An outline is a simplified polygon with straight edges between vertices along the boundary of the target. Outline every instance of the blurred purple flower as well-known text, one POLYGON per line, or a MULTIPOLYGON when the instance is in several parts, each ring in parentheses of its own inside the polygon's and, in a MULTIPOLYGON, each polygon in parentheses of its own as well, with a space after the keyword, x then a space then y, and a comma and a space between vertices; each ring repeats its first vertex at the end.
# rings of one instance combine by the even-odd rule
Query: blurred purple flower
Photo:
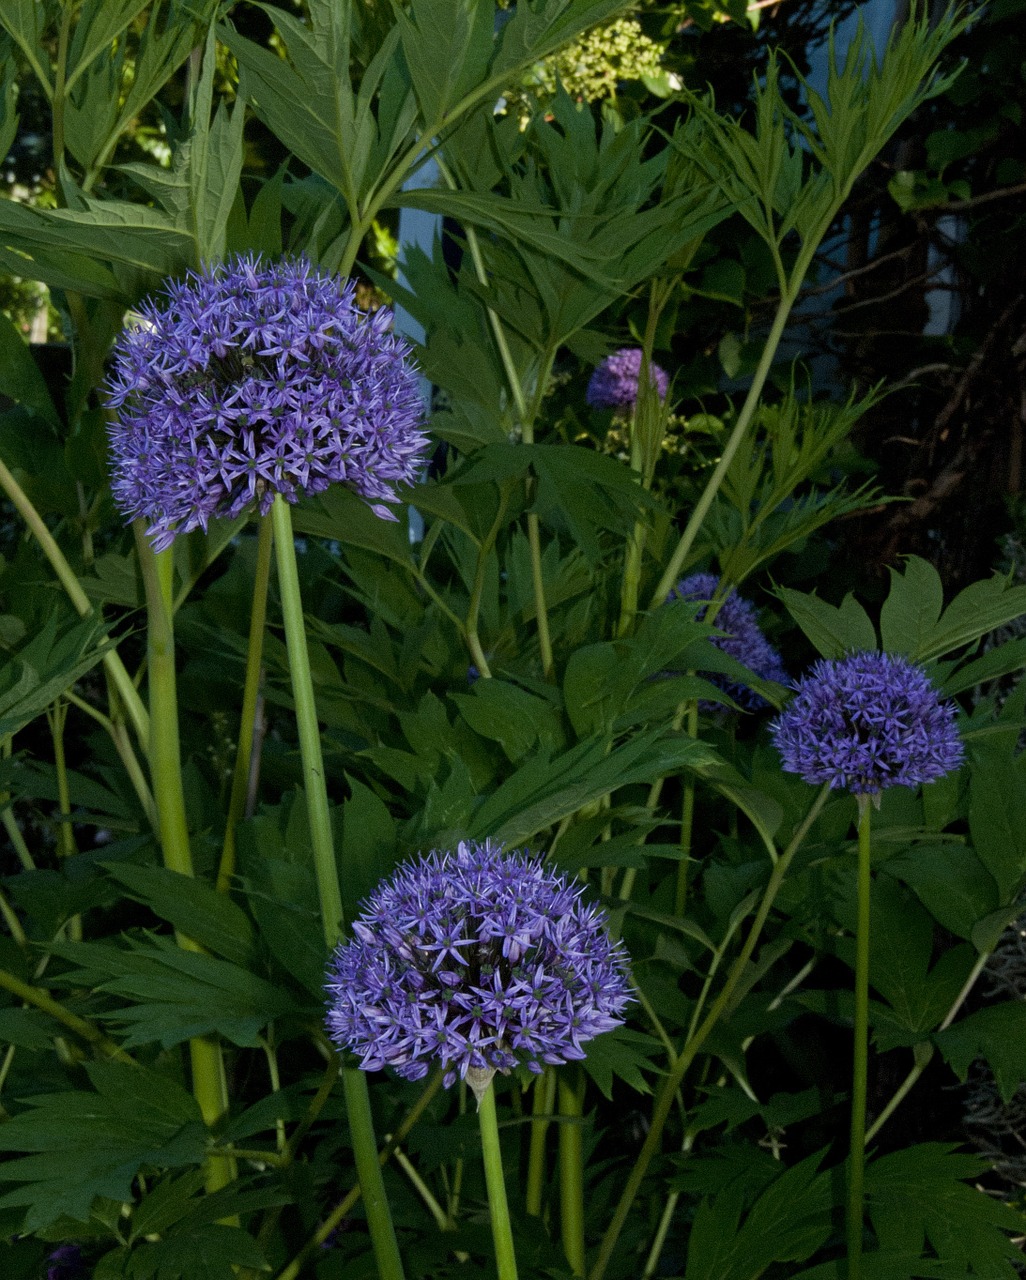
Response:
POLYGON ((800 774, 809 784, 829 783, 833 789, 846 789, 856 794, 875 794, 894 785, 913 786, 940 778, 960 766, 965 752, 956 724, 956 705, 941 700, 925 672, 902 656, 877 652, 857 652, 836 660, 821 660, 796 684, 796 696, 771 727, 785 770, 800 774))
POLYGON ((250 255, 209 267, 168 288, 166 298, 142 304, 140 326, 124 331, 116 344, 107 390, 109 405, 120 412, 110 431, 114 499, 127 519, 145 518, 155 550, 168 547, 178 534, 205 527, 210 517, 236 517, 254 502, 265 513, 278 492, 290 503, 339 481, 365 498, 380 517, 394 518, 383 504, 397 502, 396 485, 414 481, 427 446, 421 398, 406 344, 390 332, 390 312, 363 313, 353 303, 354 286, 317 271, 306 259, 267 264, 250 255))
POLYGON ((582 889, 523 852, 507 852, 495 843, 464 841, 453 851, 433 852, 401 867, 371 895, 352 927, 354 937, 336 951, 329 970, 327 1023, 332 1040, 358 1054, 364 1071, 392 1067, 409 1081, 423 1077, 435 1061, 443 1067, 447 1086, 471 1072, 472 1084, 522 1064, 538 1074, 545 1064, 584 1058, 583 1042, 622 1023, 622 1011, 631 999, 625 951, 607 935, 604 911, 581 900, 582 889))
POLYGON ((57 1246, 46 1258, 46 1280, 85 1280, 86 1268, 79 1245, 69 1242, 57 1246))
MULTIPOLYGON (((727 634, 712 638, 712 643, 748 668, 760 679, 788 684, 789 678, 779 653, 766 639, 760 627, 755 607, 732 588, 722 601, 712 624, 727 634)), ((670 593, 668 599, 710 601, 719 586, 719 579, 714 573, 696 573, 682 580, 670 593)), ((741 706, 753 711, 767 704, 765 699, 749 687, 720 674, 711 674, 710 679, 741 706)), ((701 621, 707 612, 704 607, 696 616, 701 621)))
MULTIPOLYGON (((624 348, 605 358, 593 371, 586 392, 586 402, 594 408, 632 409, 637 398, 643 352, 638 348, 624 348)), ((654 362, 649 364, 649 374, 651 385, 655 387, 661 400, 666 398, 669 385, 668 374, 654 362)))

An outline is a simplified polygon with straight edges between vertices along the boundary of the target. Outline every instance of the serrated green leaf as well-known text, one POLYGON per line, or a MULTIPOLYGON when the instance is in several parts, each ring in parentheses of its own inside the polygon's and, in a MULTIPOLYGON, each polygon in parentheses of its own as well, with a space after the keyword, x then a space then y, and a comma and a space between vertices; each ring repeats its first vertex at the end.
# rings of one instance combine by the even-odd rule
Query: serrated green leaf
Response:
POLYGON ((599 1035, 586 1045, 586 1056, 582 1063, 584 1069, 607 1099, 612 1100, 613 1078, 622 1080, 637 1093, 650 1094, 652 1089, 642 1072, 661 1073, 662 1048, 659 1041, 653 1037, 621 1028, 599 1035))
POLYGON ((877 649, 876 631, 868 615, 849 592, 839 608, 820 600, 813 594, 804 594, 789 588, 778 588, 775 593, 810 641, 823 657, 834 659, 854 651, 873 651, 877 649))
POLYGON ((288 994, 246 970, 214 957, 181 950, 170 940, 155 936, 144 942, 131 944, 129 949, 97 943, 53 943, 51 950, 83 968, 68 977, 68 981, 87 983, 98 990, 134 1002, 107 1015, 130 1029, 124 1041, 127 1048, 157 1042, 168 1048, 194 1036, 219 1033, 240 1046, 257 1047, 260 1031, 269 1021, 295 1009, 288 994))
POLYGON ((980 1157, 955 1153, 952 1144, 931 1143, 917 1145, 871 1161, 866 1170, 867 1209, 883 1250, 929 1256, 923 1246, 927 1241, 944 1265, 935 1273, 916 1263, 913 1275, 965 1275, 1010 1280, 1018 1273, 1011 1263, 1019 1255, 1007 1232, 1021 1229, 1021 1219, 1013 1209, 966 1180, 977 1181, 987 1166, 980 1157))
POLYGON ((202 881, 161 867, 137 866, 125 863, 103 863, 109 874, 125 887, 131 897, 148 905, 154 913, 175 926, 177 930, 216 954, 244 968, 252 967, 256 956, 254 932, 248 917, 228 896, 202 881))
POLYGON ((938 922, 956 936, 971 940, 977 924, 997 909, 999 900, 997 885, 973 850, 962 844, 947 842, 935 844, 918 844, 906 852, 890 858, 883 865, 884 872, 901 880, 910 887, 938 922))
POLYGON ((958 1077, 964 1081, 973 1062, 980 1058, 986 1059, 1004 1100, 1007 1104, 1026 1076, 1026 1002, 1010 1001, 980 1009, 934 1035, 934 1040, 958 1077))
POLYGON ((881 610, 880 622, 882 646, 885 651, 910 655, 916 655, 935 630, 943 608, 943 587, 939 574, 930 563, 918 557, 910 556, 905 560, 904 573, 891 569, 891 588, 881 610))
POLYGON ((710 760, 710 749, 686 735, 665 736, 657 731, 644 734, 611 751, 604 740, 591 740, 553 758, 548 750, 540 752, 519 768, 475 811, 467 833, 473 838, 491 837, 503 843, 514 845, 525 843, 540 831, 621 786, 643 781, 650 782, 676 769, 710 760))
POLYGON ((1026 614, 1026 586, 1010 586, 1005 578, 996 576, 972 584, 959 593, 943 613, 934 628, 923 638, 912 656, 915 661, 924 663, 952 652, 974 642, 989 632, 1026 614))
POLYGON ((0 1127, 0 1151, 36 1153, 5 1161, 0 1167, 0 1180, 23 1184, 0 1197, 0 1206, 26 1206, 25 1231, 35 1231, 50 1225, 63 1215, 82 1221, 87 1221, 94 1198, 102 1195, 118 1201, 132 1200, 132 1181, 143 1164, 169 1168, 202 1163, 207 1133, 195 1100, 176 1082, 144 1067, 98 1062, 85 1065, 96 1092, 74 1091, 55 1092, 28 1099, 30 1109, 13 1117, 0 1127))

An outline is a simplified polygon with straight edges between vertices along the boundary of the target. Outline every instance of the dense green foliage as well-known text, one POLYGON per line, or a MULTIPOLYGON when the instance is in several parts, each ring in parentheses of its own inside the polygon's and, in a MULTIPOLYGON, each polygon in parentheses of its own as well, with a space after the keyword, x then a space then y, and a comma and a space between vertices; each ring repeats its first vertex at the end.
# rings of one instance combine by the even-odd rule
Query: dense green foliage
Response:
MULTIPOLYGON (((957 16, 909 20, 876 59, 860 29, 819 95, 783 56, 761 64, 747 113, 735 119, 695 84, 652 109, 593 110, 559 89, 527 122, 495 103, 583 32, 624 12, 619 0, 523 0, 500 15, 484 0, 241 6, 137 0, 7 0, 0 9, 0 153, 15 140, 21 106, 44 99, 52 122, 53 202, 0 199, 0 269, 49 287, 72 346, 68 376, 44 377, 15 323, 0 320, 0 480, 6 499, 0 576, 0 816, 7 834, 0 899, 0 1272, 14 1280, 41 1275, 55 1241, 76 1241, 97 1280, 379 1275, 359 1194, 355 1084, 323 1033, 324 840, 334 840, 345 919, 401 858, 469 836, 533 848, 601 896, 630 953, 638 998, 628 1027, 596 1038, 579 1068, 497 1081, 501 1140, 521 1277, 841 1280, 856 948, 856 801, 781 772, 763 712, 741 712, 718 677, 751 684, 773 708, 789 696, 724 653, 696 604, 663 602, 686 572, 709 566, 755 601, 793 676, 814 656, 877 648, 910 656, 960 708, 966 765, 920 790, 887 790, 873 819, 870 1105, 863 1274, 874 1279, 1015 1277, 1020 1211, 976 1188, 988 1161, 958 1148, 958 1124, 901 1128, 920 1090, 984 1075, 1007 1103, 1026 1076, 1023 1000, 979 998, 1026 882, 1025 639, 994 639, 1026 613, 1026 588, 997 573, 950 592, 925 558, 898 559, 865 607, 826 576, 846 519, 890 502, 851 441, 889 387, 816 389, 780 346, 822 248, 860 180, 908 119, 959 92, 945 50, 965 33, 957 16), (246 251, 305 255, 327 271, 363 275, 421 324, 436 457, 395 524, 340 487, 292 509, 329 807, 328 832, 317 832, 307 745, 297 734, 296 611, 270 576, 270 519, 213 523, 157 557, 110 503, 102 381, 110 345, 139 299, 201 264, 246 251), (583 371, 628 342, 679 377, 668 406, 649 394, 620 419, 585 406, 583 371), (400 283, 374 267, 373 238, 406 207, 445 215, 445 240, 405 254, 400 283), (166 152, 128 158, 118 150, 160 103, 166 152), (167 825, 176 787, 189 830, 167 825), (407 183, 433 157, 438 185, 407 183), (715 331, 725 307, 745 323, 715 331)), ((377 1075, 369 1086, 392 1219, 409 1276, 495 1275, 472 1098, 377 1075)), ((906 203, 924 200, 929 178, 894 179, 906 203)), ((743 13, 703 2, 685 16, 743 13)))

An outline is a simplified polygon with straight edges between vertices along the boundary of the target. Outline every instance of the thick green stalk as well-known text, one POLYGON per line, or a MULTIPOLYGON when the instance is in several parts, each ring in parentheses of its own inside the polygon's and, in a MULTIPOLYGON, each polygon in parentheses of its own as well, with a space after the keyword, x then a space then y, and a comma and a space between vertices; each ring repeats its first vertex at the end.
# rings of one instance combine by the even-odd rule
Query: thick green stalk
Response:
POLYGON ((687 1040, 677 1060, 670 1068, 657 1095, 650 1127, 641 1151, 635 1161, 602 1241, 588 1280, 602 1280, 623 1227, 651 1161, 660 1148, 663 1130, 673 1105, 676 1093, 689 1067, 728 1006, 754 952, 770 911, 794 856, 829 796, 829 787, 824 784, 785 851, 774 865, 765 891, 743 947, 733 964, 722 989, 701 1024, 687 1040))
POLYGON ((249 785, 261 676, 264 633, 273 541, 272 521, 265 516, 258 519, 257 555, 254 578, 244 684, 238 742, 224 838, 216 885, 219 891, 227 892, 231 886, 236 864, 236 827, 244 815, 249 785))
POLYGON ((556 1077, 554 1067, 546 1066, 542 1075, 536 1077, 532 1088, 533 1099, 525 1199, 527 1213, 533 1216, 541 1217, 544 1188, 546 1138, 555 1101, 556 1077))
POLYGON ((574 1276, 583 1278, 586 1273, 584 1215, 584 1169, 582 1128, 584 1081, 582 1073, 578 1070, 576 1081, 571 1085, 561 1073, 559 1080, 559 1103, 561 1120, 559 1132, 560 1226, 564 1252, 574 1276))
MULTIPOLYGON (((140 565, 145 587, 148 613, 147 646, 148 683, 150 699, 150 732, 149 755, 163 859, 167 869, 192 878, 193 868, 181 768, 173 619, 173 553, 171 548, 156 554, 147 543, 141 520, 134 523, 140 565)), ((190 1039, 189 1046, 193 1091, 206 1125, 213 1130, 228 1108, 220 1045, 214 1037, 204 1036, 190 1039)), ((234 1177, 233 1162, 225 1158, 210 1158, 206 1167, 206 1188, 212 1193, 226 1186, 234 1177)), ((201 952, 199 944, 179 932, 178 941, 183 950, 201 952)))
POLYGON ((480 1099, 478 1111, 486 1182, 497 1268, 499 1280, 517 1280, 518 1274, 503 1171, 501 1148, 499 1139, 494 1092, 494 1082, 490 1082, 480 1099))
MULTIPOLYGON (((271 511, 279 585, 302 762, 303 780, 326 947, 331 950, 340 942, 343 932, 343 911, 328 803, 318 721, 304 623, 290 507, 280 495, 275 496, 271 511)), ((404 1273, 382 1179, 365 1073, 344 1066, 341 1075, 353 1149, 380 1280, 403 1280, 404 1273)))
POLYGON ((869 795, 859 795, 856 950, 853 1067, 850 1137, 847 1231, 848 1280, 860 1280, 863 1238, 865 1143, 868 1058, 868 1010, 871 890, 871 801, 869 795))
MULTIPOLYGON (((80 616, 85 617, 93 613, 93 607, 57 543, 37 511, 4 463, 0 460, 0 486, 39 543, 57 577, 80 616)), ((149 734, 148 713, 121 659, 115 650, 109 650, 104 657, 103 662, 124 704, 140 742, 146 744, 149 734)))

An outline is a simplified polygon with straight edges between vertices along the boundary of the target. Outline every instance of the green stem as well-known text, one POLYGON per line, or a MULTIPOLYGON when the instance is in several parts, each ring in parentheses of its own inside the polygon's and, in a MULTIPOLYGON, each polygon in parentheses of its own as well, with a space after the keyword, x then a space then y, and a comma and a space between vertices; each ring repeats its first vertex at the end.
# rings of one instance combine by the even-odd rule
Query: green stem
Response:
MULTIPOLYGON (((297 1280, 305 1264, 321 1247, 352 1210, 361 1197, 361 1185, 356 1184, 321 1224, 300 1251, 279 1273, 275 1280, 297 1280)), ((383 1166, 414 1126, 441 1086, 442 1073, 439 1069, 435 1074, 416 1103, 394 1133, 377 1154, 378 1163, 383 1166)))
POLYGON ((17 914, 11 906, 5 894, 0 888, 0 912, 15 942, 23 949, 27 948, 28 940, 17 914))
MULTIPOLYGON (((325 942, 330 951, 340 942, 343 932, 343 908, 332 834, 318 721, 303 616, 290 507, 280 495, 276 495, 271 509, 275 553, 302 764, 304 787, 325 942)), ((341 1075, 355 1161, 364 1199, 371 1239, 380 1280, 403 1280, 403 1267, 384 1189, 373 1126, 368 1089, 364 1072, 344 1066, 341 1075)))
MULTIPOLYGON (((173 549, 155 553, 147 542, 141 520, 134 521, 139 561, 145 586, 148 613, 147 646, 148 683, 150 698, 150 762, 164 865, 170 870, 189 877, 194 875, 182 779, 173 621, 173 549)), ((207 1127, 213 1131, 228 1108, 220 1044, 214 1037, 203 1036, 190 1038, 189 1047, 193 1092, 207 1127)), ((210 1157, 206 1167, 206 1188, 211 1193, 226 1187, 236 1174, 230 1158, 210 1157)), ((203 948, 189 937, 177 932, 178 943, 183 950, 201 953, 203 948)))
POLYGON ((128 1064, 135 1064, 130 1055, 91 1023, 67 1010, 46 991, 23 981, 10 972, 0 969, 0 987, 44 1012, 78 1035, 82 1039, 109 1057, 128 1064))
POLYGON ((343 935, 343 911, 329 810, 318 720, 304 623, 290 507, 280 495, 276 495, 271 510, 274 547, 302 764, 302 770, 315 872, 321 909, 324 938, 329 950, 337 946, 343 935))
POLYGON ((152 829, 157 832, 159 822, 153 795, 131 743, 124 722, 120 720, 114 721, 71 690, 66 690, 62 696, 71 704, 92 718, 110 737, 134 789, 152 829))
POLYGON ((663 602, 676 583, 712 504, 754 417, 762 390, 767 378, 800 286, 800 280, 781 294, 776 313, 751 385, 735 425, 725 445, 720 459, 694 508, 679 542, 653 594, 650 607, 655 608, 663 602))
POLYGON ((852 1103, 851 1110, 847 1229, 848 1280, 860 1280, 863 1239, 866 1106, 868 1062, 868 1012, 871 892, 871 803, 869 795, 859 795, 856 952, 852 1103))
MULTIPOLYGON (((934 1045, 928 1041, 923 1041, 913 1047, 913 1066, 906 1077, 864 1135, 866 1145, 877 1134, 917 1082, 934 1056, 934 1045)), ((937 1031, 944 1031, 951 1025, 993 953, 987 950, 979 955, 962 988, 956 997, 937 1031)))
POLYGON ((262 669, 263 642, 273 543, 272 521, 265 516, 258 519, 257 554, 253 588, 245 675, 237 750, 223 844, 216 884, 218 891, 226 892, 230 889, 236 865, 236 829, 245 812, 248 791, 262 669))
POLYGON ((469 650, 482 678, 491 678, 490 667, 480 643, 478 630, 479 616, 487 574, 489 558, 503 524, 507 505, 507 494, 504 488, 501 493, 496 517, 486 537, 480 544, 464 630, 469 650))
POLYGON ((649 1280, 655 1276, 661 1254, 680 1196, 679 1192, 674 1191, 669 1194, 655 1235, 653 1240, 642 1276, 642 1280, 649 1280))
POLYGON ((565 1255, 574 1275, 583 1278, 586 1273, 584 1215, 583 1132, 582 1124, 584 1083, 583 1074, 578 1070, 576 1080, 572 1086, 562 1074, 559 1079, 559 1102, 561 1122, 558 1128, 559 1138, 560 1216, 561 1236, 565 1255))
POLYGON ((620 1234, 651 1161, 660 1148, 663 1130, 673 1105, 676 1093, 690 1065, 727 1008, 755 950, 770 911, 794 856, 829 797, 829 787, 824 784, 785 851, 772 868, 767 886, 743 947, 733 964, 723 987, 702 1023, 688 1039, 679 1056, 664 1078, 655 1102, 651 1124, 641 1151, 636 1159, 602 1241, 588 1280, 601 1280, 608 1266, 620 1234))
POLYGON ((546 1066, 542 1075, 536 1076, 533 1085, 533 1099, 525 1199, 527 1214, 541 1217, 544 1187, 546 1138, 554 1106, 556 1085, 556 1075, 553 1067, 546 1066))
MULTIPOLYGON (((39 543, 54 572, 80 616, 85 617, 93 614, 93 607, 53 536, 29 499, 4 463, 0 460, 0 486, 39 543)), ((109 650, 104 657, 103 662, 120 695, 140 741, 146 743, 149 732, 148 715, 140 697, 121 659, 115 650, 109 650)))
MULTIPOLYGON (((680 834, 681 861, 678 865, 675 893, 675 902, 674 913, 679 917, 683 916, 687 899, 688 877, 692 842, 695 799, 696 791, 694 777, 689 773, 684 781, 680 834)), ((687 732, 695 740, 698 734, 698 701, 693 699, 689 702, 686 715, 687 721, 687 732)))
POLYGON ((499 1280, 517 1280, 518 1275, 506 1193, 495 1105, 494 1082, 490 1082, 479 1102, 478 1114, 480 1127, 485 1174, 497 1268, 499 1280))

